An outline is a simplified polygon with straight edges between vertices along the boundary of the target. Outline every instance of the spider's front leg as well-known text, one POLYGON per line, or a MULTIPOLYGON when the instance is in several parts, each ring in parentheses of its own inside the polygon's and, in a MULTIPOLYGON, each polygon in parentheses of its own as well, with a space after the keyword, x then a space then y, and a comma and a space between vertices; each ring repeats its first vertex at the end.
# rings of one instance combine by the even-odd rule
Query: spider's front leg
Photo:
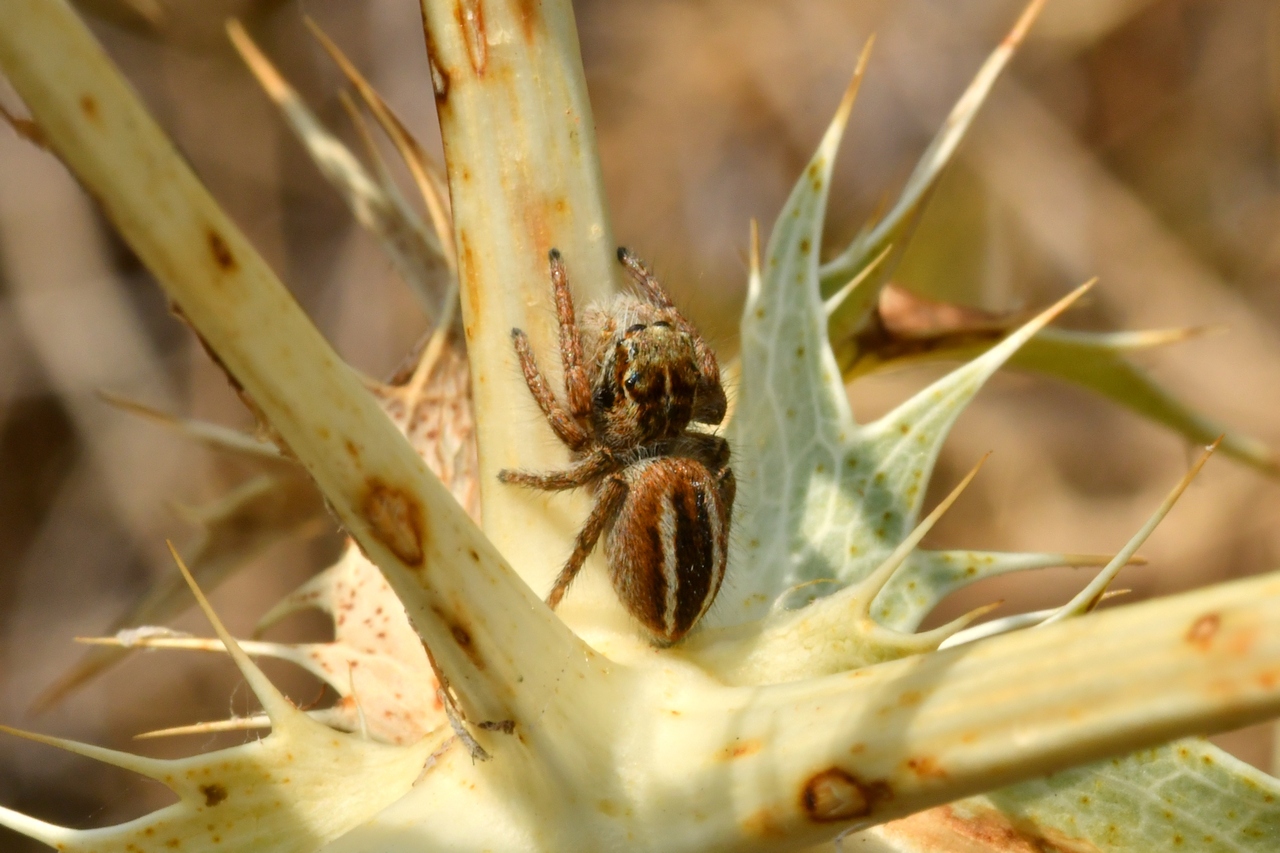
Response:
POLYGON ((568 408, 560 403, 539 367, 527 334, 519 328, 512 329, 512 342, 527 386, 558 438, 574 452, 582 451, 590 444, 591 436, 583 424, 590 412, 590 386, 583 363, 584 358, 563 260, 558 250, 552 249, 548 255, 559 329, 559 342, 568 408))
POLYGON ((559 340, 565 387, 570 413, 577 419, 581 420, 589 417, 591 404, 590 386, 586 370, 583 364, 584 358, 581 340, 576 320, 573 301, 562 256, 557 248, 549 251, 549 262, 559 328, 559 340))
POLYGON ((523 330, 516 328, 511 333, 513 345, 527 386, 557 437, 572 450, 578 451, 590 444, 590 436, 576 418, 559 403, 539 368, 527 335, 523 330))
POLYGON ((576 539, 574 550, 558 576, 546 600, 549 607, 556 608, 597 543, 603 532, 617 516, 626 500, 629 486, 620 475, 613 475, 603 483, 597 495, 596 504, 576 539))

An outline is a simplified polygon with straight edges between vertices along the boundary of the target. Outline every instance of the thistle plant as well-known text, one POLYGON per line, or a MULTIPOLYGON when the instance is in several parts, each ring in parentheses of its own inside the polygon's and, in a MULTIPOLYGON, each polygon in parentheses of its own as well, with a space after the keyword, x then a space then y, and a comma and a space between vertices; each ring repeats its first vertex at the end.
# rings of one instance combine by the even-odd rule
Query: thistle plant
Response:
POLYGON ((534 409, 514 363, 508 333, 524 328, 539 353, 554 349, 546 254, 559 249, 579 300, 604 298, 620 286, 569 2, 421 2, 445 154, 448 191, 406 129, 325 34, 317 34, 408 165, 428 215, 407 202, 370 145, 368 168, 323 128, 239 26, 230 37, 328 176, 421 298, 434 323, 408 367, 386 384, 364 381, 330 349, 258 254, 208 195, 63 0, 12 0, 0 34, 0 66, 30 110, 36 132, 92 193, 257 416, 269 442, 204 424, 168 419, 193 437, 261 465, 263 477, 221 506, 200 546, 174 555, 180 574, 152 594, 55 692, 68 690, 136 646, 223 650, 260 700, 263 714, 195 728, 270 728, 260 741, 178 760, 160 760, 9 730, 161 781, 180 802, 121 826, 75 831, 0 808, 0 824, 65 851, 771 850, 837 843, 877 850, 1272 850, 1280 837, 1280 783, 1198 740, 1172 740, 1268 719, 1280 712, 1280 577, 1262 576, 1141 605, 1091 612, 1204 459, 1116 556, 923 550, 918 543, 974 475, 922 519, 925 489, 953 421, 993 373, 1009 363, 1081 383, 1185 435, 1259 467, 1275 468, 1268 451, 1186 409, 1125 360, 1126 351, 1175 339, 1178 333, 1078 334, 1048 328, 1088 284, 1023 324, 1002 317, 908 333, 902 319, 926 308, 889 281, 935 181, 1043 4, 1033 2, 983 66, 890 209, 843 249, 824 252, 822 232, 833 166, 869 52, 762 248, 753 225, 735 404, 727 428, 740 485, 725 588, 698 630, 671 648, 656 648, 619 606, 599 564, 589 565, 555 613, 542 603, 586 509, 583 499, 555 502, 499 483, 499 469, 563 467, 563 451, 531 430, 534 409), (305 646, 234 639, 202 595, 242 561, 251 546, 228 549, 217 525, 249 518, 262 539, 299 529, 328 505, 352 539, 342 559, 264 616, 264 625, 305 606, 333 614, 334 640, 305 646), (1062 607, 967 628, 979 611, 929 632, 918 628, 944 595, 981 577, 1057 565, 1101 565, 1098 576, 1062 607), (846 399, 845 381, 920 357, 965 362, 880 419, 858 424, 846 399), (251 656, 278 656, 310 669, 341 697, 331 708, 298 710, 262 675, 251 656), (182 579, 215 629, 210 639, 175 636, 156 626, 185 605, 182 579))

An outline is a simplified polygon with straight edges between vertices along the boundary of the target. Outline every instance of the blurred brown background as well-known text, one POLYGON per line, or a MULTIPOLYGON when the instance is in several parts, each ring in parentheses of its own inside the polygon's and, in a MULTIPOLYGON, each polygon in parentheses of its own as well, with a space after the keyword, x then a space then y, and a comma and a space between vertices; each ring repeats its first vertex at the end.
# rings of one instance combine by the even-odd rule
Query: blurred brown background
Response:
MULTIPOLYGON (((1229 331, 1140 357, 1163 382, 1203 411, 1280 448, 1280 42, 1280 4, 1266 0, 1054 0, 978 119, 921 227, 898 279, 919 292, 993 309, 1031 308, 1096 274, 1102 285, 1068 324, 1095 329, 1217 324, 1229 331)), ((243 473, 181 440, 100 403, 93 391, 107 388, 173 411, 243 426, 250 420, 188 333, 169 316, 158 290, 56 161, 0 127, 0 721, 106 745, 173 756, 220 743, 211 737, 131 744, 135 732, 245 711, 247 693, 227 663, 192 653, 142 654, 38 719, 27 716, 29 702, 79 655, 71 637, 102 631, 158 574, 171 571, 162 541, 192 536, 170 503, 197 504, 221 493, 243 473)), ((944 115, 1021 8, 1018 0, 583 0, 576 6, 617 236, 652 262, 710 336, 728 353, 744 287, 747 220, 756 216, 766 230, 828 121, 865 38, 879 37, 838 170, 828 234, 834 248, 896 191, 944 115)), ((84 0, 93 27, 206 181, 346 357, 371 375, 387 374, 417 336, 422 318, 372 240, 357 228, 228 46, 221 23, 237 15, 325 120, 358 146, 335 96, 341 80, 300 22, 309 13, 331 33, 433 151, 439 150, 416 3, 411 0, 158 0, 164 19, 149 25, 123 0, 84 0)), ((1190 451, 1182 440, 1087 394, 1036 378, 999 376, 962 419, 942 458, 934 489, 949 488, 983 451, 997 454, 932 540, 935 545, 1096 552, 1118 549, 1185 469, 1190 451)), ((1141 598, 1276 568, 1280 485, 1227 459, 1215 460, 1143 551, 1151 564, 1126 571, 1119 584, 1141 598)), ((6 738, 0 741, 0 803, 74 826, 112 824, 168 801, 157 787, 99 765, 6 738)), ((331 554, 337 539, 278 547, 213 596, 233 630, 246 634, 258 616, 331 554)), ((1063 602, 1087 577, 1067 570, 990 582, 956 596, 947 613, 1003 597, 1008 611, 1063 602)), ((938 372, 923 369, 860 382, 853 395, 857 416, 868 419, 938 372)), ((1219 741, 1259 766, 1270 766, 1270 733, 1260 728, 1219 741)), ((302 702, 318 687, 286 667, 267 667, 302 702)), ((315 636, 323 622, 296 618, 273 637, 315 636)), ((189 614, 181 626, 205 633, 204 620, 189 614)), ((0 830, 0 849, 26 849, 0 830)))

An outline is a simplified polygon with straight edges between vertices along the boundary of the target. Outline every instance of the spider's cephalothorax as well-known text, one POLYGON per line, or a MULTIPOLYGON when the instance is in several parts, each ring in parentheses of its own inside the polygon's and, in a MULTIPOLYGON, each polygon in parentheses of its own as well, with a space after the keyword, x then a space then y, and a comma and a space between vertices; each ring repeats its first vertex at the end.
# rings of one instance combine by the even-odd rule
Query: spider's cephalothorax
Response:
POLYGON ((719 425, 727 407, 715 355, 640 261, 623 248, 617 255, 638 288, 636 295, 620 295, 607 305, 588 307, 579 328, 561 256, 554 248, 550 254, 550 270, 557 310, 567 406, 559 402, 539 369, 524 331, 513 329, 513 342, 527 385, 557 436, 574 452, 574 465, 563 471, 540 473, 503 470, 501 481, 552 491, 588 486, 596 492, 596 503, 576 541, 574 549, 546 600, 554 609, 603 533, 613 587, 625 606, 661 644, 679 641, 710 607, 724 576, 735 484, 726 441, 718 436, 689 430, 690 422, 719 425))

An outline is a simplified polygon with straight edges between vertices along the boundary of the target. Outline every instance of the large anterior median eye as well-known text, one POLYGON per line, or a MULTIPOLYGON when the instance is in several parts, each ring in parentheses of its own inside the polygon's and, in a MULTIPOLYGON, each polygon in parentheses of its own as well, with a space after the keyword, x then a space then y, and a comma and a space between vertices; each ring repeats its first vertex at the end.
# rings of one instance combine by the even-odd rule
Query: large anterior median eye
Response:
POLYGON ((634 391, 639 381, 640 377, 638 372, 632 372, 626 376, 624 382, 625 386, 628 391, 634 391))

